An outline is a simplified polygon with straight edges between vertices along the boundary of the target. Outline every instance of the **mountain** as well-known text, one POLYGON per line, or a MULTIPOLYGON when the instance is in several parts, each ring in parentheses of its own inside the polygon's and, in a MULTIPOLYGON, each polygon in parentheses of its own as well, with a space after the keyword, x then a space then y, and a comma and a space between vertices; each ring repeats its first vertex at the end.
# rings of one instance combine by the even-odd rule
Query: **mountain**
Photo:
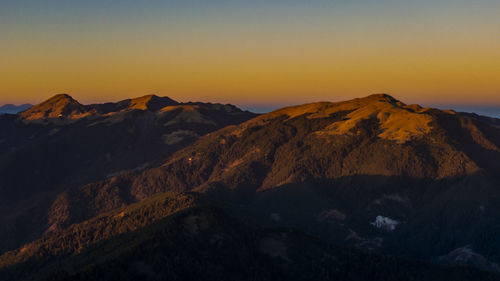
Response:
POLYGON ((28 109, 32 107, 34 105, 28 104, 23 104, 18 106, 11 104, 6 104, 2 106, 0 106, 0 114, 16 114, 20 112, 28 109))
POLYGON ((0 120, 0 125, 4 129, 0 133, 0 173, 3 184, 0 189, 7 200, 14 196, 24 196, 35 188, 45 190, 64 185, 80 184, 96 180, 125 170, 138 169, 157 160, 161 160, 176 150, 192 142, 200 136, 228 125, 236 124, 247 120, 257 115, 243 111, 231 105, 200 103, 178 103, 166 97, 149 96, 112 103, 92 105, 83 105, 69 96, 64 94, 55 96, 44 102, 14 116, 3 116, 0 120))
POLYGON ((64 118, 75 119, 82 118, 89 115, 89 113, 84 106, 70 96, 66 94, 61 94, 55 96, 44 102, 38 105, 34 106, 27 110, 18 114, 22 119, 29 120, 34 120, 46 118, 64 118))
POLYGON ((454 110, 463 112, 467 112, 481 115, 488 116, 495 118, 500 118, 500 106, 496 105, 481 105, 471 106, 457 105, 453 105, 455 106, 451 106, 454 110))
MULTIPOLYGON (((254 227, 224 227, 215 233, 203 232, 193 245, 181 230, 165 233, 160 229, 174 229, 180 222, 164 225, 178 210, 195 206, 215 206, 239 220, 249 221, 266 229, 294 229, 308 233, 288 245, 298 245, 296 241, 324 240, 319 248, 347 249, 360 259, 375 259, 381 267, 380 278, 425 280, 424 276, 441 276, 437 272, 413 276, 411 272, 435 269, 444 270, 441 266, 469 266, 488 271, 499 271, 500 257, 500 166, 500 119, 406 104, 388 95, 380 94, 343 102, 321 102, 284 108, 258 116, 228 106, 196 103, 174 103, 151 96, 109 104, 85 106, 85 116, 65 115, 54 118, 44 115, 39 120, 10 115, 0 119, 5 129, 23 127, 9 143, 31 148, 23 154, 13 154, 0 169, 2 179, 18 173, 1 192, 9 199, 1 211, 0 224, 8 226, 0 234, 4 254, 0 259, 9 274, 30 266, 54 279, 94 278, 118 274, 123 271, 133 277, 143 271, 166 274, 155 265, 155 258, 170 262, 178 256, 182 264, 195 264, 192 277, 209 274, 204 269, 214 268, 212 279, 218 279, 217 260, 240 254, 225 251, 220 256, 207 237, 231 235, 229 241, 260 241, 254 227), (208 247, 205 252, 188 251, 189 257, 164 254, 200 247, 199 240, 208 247), (64 272, 54 272, 51 262, 69 256, 64 272), (43 151, 33 155, 29 136, 41 131, 36 138, 43 151), (174 145, 190 131, 207 129, 180 145, 174 145), (66 150, 58 135, 63 130, 72 150, 66 150), (392 275, 394 266, 411 275, 392 275), (127 271, 122 267, 141 265, 139 271, 127 271), (89 150, 74 150, 83 143, 91 145, 89 150), (31 171, 50 166, 38 176, 31 171), (98 158, 107 151, 111 151, 110 157, 98 158), (71 162, 72 157, 91 160, 71 162), (134 163, 125 169, 126 158, 134 163), (157 247, 159 241, 174 241, 157 247), (109 256, 100 251, 107 246, 109 256), (49 135, 46 128, 57 131, 49 135), (411 260, 409 267, 400 265, 411 260), (16 165, 16 158, 25 160, 16 165)), ((262 258, 254 246, 234 242, 233 249, 248 249, 250 256, 241 257, 245 264, 263 274, 282 272, 283 268, 262 258)), ((323 264, 314 258, 327 256, 344 257, 336 251, 323 254, 313 250, 314 254, 306 259, 324 267, 350 268, 352 264, 364 265, 347 274, 358 274, 367 268, 365 263, 323 264)), ((290 260, 287 268, 297 268, 306 261, 298 257, 290 260)), ((307 246, 296 248, 300 252, 318 248, 316 242, 306 242, 307 246)), ((297 274, 311 274, 318 279, 325 277, 303 268, 297 274)), ((187 273, 166 267, 181 280, 187 273)), ((245 272, 241 265, 224 260, 239 272, 245 272)), ((264 275, 281 279, 289 275, 264 275)), ((16 151, 7 145, 5 151, 16 151)))
POLYGON ((201 138, 193 144, 173 154, 157 167, 116 176, 110 179, 75 188, 64 199, 54 201, 52 209, 63 209, 77 202, 85 202, 77 212, 67 212, 63 220, 53 220, 54 225, 63 226, 86 219, 113 208, 139 201, 158 193, 169 191, 189 191, 207 194, 215 204, 227 207, 238 214, 253 218, 266 225, 294 227, 338 245, 361 248, 408 258, 434 261, 463 247, 469 247, 474 253, 469 260, 456 260, 462 264, 477 264, 476 257, 488 262, 481 263, 484 269, 495 268, 500 261, 500 245, 498 241, 500 217, 499 161, 500 129, 496 119, 405 104, 387 95, 374 95, 339 103, 322 102, 280 109, 254 118, 241 124, 224 128, 201 138), (109 198, 105 205, 101 198, 109 198))
POLYGON ((70 120, 81 119, 87 117, 91 117, 95 118, 104 115, 111 115, 120 112, 127 112, 135 110, 149 111, 152 112, 158 111, 166 107, 171 106, 179 105, 179 103, 167 97, 160 97, 153 95, 149 95, 137 98, 125 100, 117 103, 94 104, 86 106, 81 104, 70 96, 66 94, 59 94, 19 114, 23 120, 42 120, 46 121, 51 119, 70 120))
POLYGON ((231 105, 189 102, 180 103, 166 97, 146 96, 114 103, 83 105, 68 95, 58 95, 17 115, 0 115, 0 223, 5 226, 0 231, 0 252, 37 238, 47 230, 47 212, 58 194, 72 186, 78 186, 129 171, 142 170, 155 165, 179 149, 193 142, 201 136, 221 128, 248 120, 256 115, 231 105))

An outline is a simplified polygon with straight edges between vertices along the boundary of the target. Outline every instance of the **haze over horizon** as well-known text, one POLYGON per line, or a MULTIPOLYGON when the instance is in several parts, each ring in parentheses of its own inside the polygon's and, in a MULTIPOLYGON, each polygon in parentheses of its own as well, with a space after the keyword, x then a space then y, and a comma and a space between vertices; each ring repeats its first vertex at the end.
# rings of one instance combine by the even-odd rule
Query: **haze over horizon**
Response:
POLYGON ((388 93, 405 102, 427 105, 482 106, 500 106, 500 36, 499 2, 489 0, 471 1, 376 1, 358 0, 347 3, 340 1, 251 1, 151 1, 146 3, 134 1, 30 1, 4 2, 0 14, 0 32, 4 41, 0 48, 0 59, 6 67, 1 68, 0 103, 38 103, 57 93, 68 93, 83 103, 114 101, 153 93, 183 101, 191 100, 230 103, 249 108, 268 108, 323 100, 339 101, 381 92, 388 93))

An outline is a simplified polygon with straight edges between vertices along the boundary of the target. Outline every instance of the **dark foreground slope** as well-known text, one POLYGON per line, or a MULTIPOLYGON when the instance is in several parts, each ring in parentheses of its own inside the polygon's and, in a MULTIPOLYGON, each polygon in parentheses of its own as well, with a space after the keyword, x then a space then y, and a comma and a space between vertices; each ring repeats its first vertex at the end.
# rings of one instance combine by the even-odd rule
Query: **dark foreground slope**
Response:
POLYGON ((58 95, 17 115, 0 115, 0 226, 0 252, 17 247, 28 241, 39 238, 45 231, 52 231, 48 213, 56 195, 70 187, 105 179, 129 170, 139 171, 155 165, 176 151, 192 143, 203 135, 226 126, 243 122, 256 115, 229 105, 202 103, 180 103, 166 97, 146 96, 114 103, 83 105, 68 95, 58 95))
POLYGON ((489 270, 498 270, 500 261, 500 189, 499 185, 500 133, 497 120, 471 115, 404 104, 387 95, 374 95, 364 98, 338 103, 316 103, 281 109, 255 118, 236 126, 231 126, 205 136, 192 145, 172 155, 160 167, 121 175, 114 178, 73 189, 53 203, 52 210, 63 209, 67 206, 80 206, 73 211, 69 210, 53 222, 57 225, 65 225, 83 220, 108 209, 147 198, 159 192, 170 191, 193 191, 207 194, 213 202, 269 225, 296 227, 336 244, 358 247, 395 255, 454 264, 471 264, 489 270))
POLYGON ((449 268, 439 267, 428 264, 411 262, 335 247, 290 229, 270 229, 257 227, 244 223, 220 210, 212 207, 195 207, 183 210, 144 228, 102 241, 72 256, 55 258, 34 262, 28 262, 0 271, 1 280, 252 280, 452 280, 498 280, 498 276, 469 268, 449 268))
POLYGON ((109 239, 117 235, 133 231, 149 225, 170 215, 181 210, 206 204, 202 197, 196 193, 174 193, 168 192, 158 194, 140 202, 110 211, 83 222, 72 225, 62 230, 51 233, 42 238, 26 244, 19 249, 7 252, 0 256, 0 268, 8 268, 22 263, 29 264, 38 264, 43 265, 45 261, 66 256, 77 254, 87 248, 103 240, 109 239))

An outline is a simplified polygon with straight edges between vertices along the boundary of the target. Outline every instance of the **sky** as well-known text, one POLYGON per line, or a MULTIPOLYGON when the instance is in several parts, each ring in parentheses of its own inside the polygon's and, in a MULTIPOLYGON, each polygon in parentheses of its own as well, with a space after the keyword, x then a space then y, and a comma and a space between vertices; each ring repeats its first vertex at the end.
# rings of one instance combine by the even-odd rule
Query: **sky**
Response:
POLYGON ((271 108, 283 105, 326 100, 335 101, 365 96, 374 93, 387 93, 407 103, 431 105, 482 106, 500 106, 500 1, 496 0, 397 0, 352 0, 348 1, 322 0, 226 0, 196 1, 118 0, 90 0, 84 1, 62 0, 0 0, 0 103, 37 103, 59 93, 67 93, 83 103, 114 101, 149 94, 168 96, 179 101, 210 101, 236 104, 245 107, 271 108))

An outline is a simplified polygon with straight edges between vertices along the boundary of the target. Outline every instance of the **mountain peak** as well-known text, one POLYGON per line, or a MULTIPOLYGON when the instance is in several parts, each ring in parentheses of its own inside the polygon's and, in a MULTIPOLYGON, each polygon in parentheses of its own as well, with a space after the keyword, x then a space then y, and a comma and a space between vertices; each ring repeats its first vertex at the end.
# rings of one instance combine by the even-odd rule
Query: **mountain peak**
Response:
POLYGON ((43 102, 23 112, 19 113, 22 118, 26 120, 48 119, 63 118, 76 119, 84 117, 90 114, 85 107, 77 101, 67 94, 58 94, 43 102))
POLYGON ((131 99, 130 102, 130 109, 135 109, 155 111, 159 110, 167 106, 177 105, 179 103, 178 102, 168 97, 161 97, 154 95, 148 95, 140 97, 131 99))
POLYGON ((401 102, 390 95, 383 93, 376 93, 378 94, 373 94, 359 99, 370 101, 377 101, 395 103, 401 103, 401 102))
POLYGON ((384 98, 388 99, 395 100, 395 98, 388 94, 384 93, 374 93, 376 94, 372 94, 365 97, 366 98, 384 98))
POLYGON ((74 101, 75 99, 69 95, 68 94, 62 93, 63 94, 59 94, 55 95, 47 100, 48 101, 54 101, 63 100, 70 101, 74 101))
POLYGON ((281 115, 288 115, 290 119, 304 115, 310 119, 323 118, 327 118, 333 114, 347 112, 345 120, 334 122, 321 133, 342 135, 345 134, 353 134, 352 130, 357 127, 364 121, 373 119, 377 120, 380 131, 379 137, 403 143, 409 140, 423 135, 431 131, 431 126, 432 116, 425 112, 429 110, 416 105, 408 106, 389 95, 385 94, 376 94, 365 97, 341 102, 321 102, 289 107, 277 110, 264 116, 272 118, 281 115))

